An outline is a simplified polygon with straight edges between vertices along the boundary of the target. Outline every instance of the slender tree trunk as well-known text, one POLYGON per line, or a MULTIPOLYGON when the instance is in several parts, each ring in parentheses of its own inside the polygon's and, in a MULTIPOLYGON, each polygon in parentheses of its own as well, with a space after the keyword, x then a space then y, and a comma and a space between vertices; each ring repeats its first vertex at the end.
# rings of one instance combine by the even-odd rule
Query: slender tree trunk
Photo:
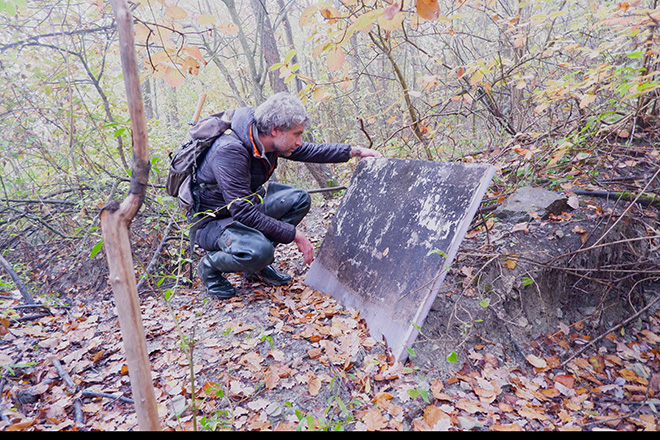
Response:
POLYGON ((239 106, 243 107, 248 105, 241 93, 235 82, 231 72, 227 68, 217 55, 212 58, 213 62, 223 74, 227 83, 233 94, 239 106))
POLYGON ((144 105, 145 105, 145 115, 146 119, 150 119, 154 117, 154 107, 151 92, 151 80, 147 77, 142 84, 144 105))
POLYGON ((433 161, 433 156, 429 148, 428 142, 424 135, 420 126, 419 115, 412 102, 409 89, 405 78, 397 63, 387 42, 384 41, 380 34, 376 35, 372 31, 368 35, 376 46, 388 59, 394 71, 401 88, 409 115, 411 119, 411 124, 413 132, 423 147, 428 160, 433 161))
POLYGON ((129 193, 122 203, 112 201, 104 207, 101 213, 101 224, 103 233, 105 250, 109 268, 109 278, 114 294, 126 357, 139 428, 146 431, 154 431, 160 428, 144 329, 141 317, 129 233, 129 226, 143 203, 150 170, 146 120, 141 91, 135 47, 132 15, 125 0, 110 0, 117 21, 121 58, 133 136, 133 168, 129 193))
MULTIPOLYGON (((320 188, 327 188, 339 186, 328 164, 306 163, 305 166, 320 188)), ((283 0, 278 0, 278 5, 283 15, 282 23, 284 27, 284 32, 287 44, 289 45, 290 49, 295 49, 295 42, 294 42, 292 29, 286 13, 286 8, 283 0)), ((297 76, 295 82, 297 91, 300 92, 303 87, 302 82, 297 76)), ((322 192, 324 199, 331 199, 334 195, 330 192, 322 192)), ((294 55, 291 61, 293 63, 297 63, 297 55, 294 55)), ((272 41, 275 41, 274 36, 272 41)), ((311 137, 309 140, 312 141, 311 137)), ((256 1, 260 0, 252 0, 256 1)))
POLYGON ((257 25, 260 30, 262 51, 268 73, 270 85, 274 93, 288 91, 283 78, 280 76, 278 71, 270 71, 269 67, 281 61, 280 55, 272 26, 265 4, 265 0, 251 0, 252 5, 255 15, 257 21, 257 25))
MULTIPOLYGON (((658 116, 657 102, 660 96, 657 90, 639 96, 635 117, 635 125, 646 129, 650 124, 647 118, 650 117, 658 116)), ((658 66, 658 58, 657 51, 651 50, 657 43, 658 36, 657 35, 658 22, 656 21, 650 28, 650 32, 645 42, 642 47, 644 51, 644 56, 642 60, 642 68, 641 75, 646 76, 657 70, 658 66)), ((658 7, 658 0, 653 0, 649 6, 654 10, 658 7)))
MULTIPOLYGON (((290 49, 295 49, 296 47, 293 36, 292 28, 286 12, 286 6, 284 0, 277 0, 282 16, 282 22, 284 29, 284 34, 288 45, 290 49)), ((301 91, 303 87, 302 81, 297 75, 294 80, 295 82, 297 91, 301 91)), ((292 57, 291 62, 293 64, 297 64, 298 60, 297 53, 292 57)))
POLYGON ((235 1, 233 0, 221 0, 226 6, 234 24, 235 24, 239 27, 238 38, 241 46, 244 52, 244 58, 249 68, 251 77, 249 82, 253 95, 253 102, 259 103, 263 101, 263 95, 261 85, 261 77, 255 62, 256 58, 255 54, 252 51, 246 37, 239 14, 236 8, 235 1))

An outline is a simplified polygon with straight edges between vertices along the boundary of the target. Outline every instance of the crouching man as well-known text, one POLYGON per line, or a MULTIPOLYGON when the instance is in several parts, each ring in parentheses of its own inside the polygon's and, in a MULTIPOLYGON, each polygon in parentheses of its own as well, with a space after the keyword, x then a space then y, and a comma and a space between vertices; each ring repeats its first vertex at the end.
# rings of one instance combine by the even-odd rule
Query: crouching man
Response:
POLYGON ((230 130, 215 141, 197 171, 199 213, 195 218, 197 229, 194 239, 199 246, 208 251, 198 265, 198 273, 205 284, 210 295, 217 298, 229 298, 235 295, 235 289, 223 274, 242 273, 248 280, 258 280, 270 285, 284 285, 292 279, 289 275, 279 272, 273 266, 275 244, 295 242, 307 265, 314 259, 314 248, 308 238, 296 227, 308 212, 311 205, 310 195, 305 191, 274 182, 264 188, 275 169, 279 158, 303 162, 330 163, 346 162, 352 157, 379 157, 380 153, 372 149, 353 147, 347 144, 318 144, 303 142, 302 135, 310 124, 310 117, 301 101, 296 97, 287 93, 277 93, 256 108, 242 108, 234 111, 230 130), (213 212, 205 217, 203 212, 213 212))

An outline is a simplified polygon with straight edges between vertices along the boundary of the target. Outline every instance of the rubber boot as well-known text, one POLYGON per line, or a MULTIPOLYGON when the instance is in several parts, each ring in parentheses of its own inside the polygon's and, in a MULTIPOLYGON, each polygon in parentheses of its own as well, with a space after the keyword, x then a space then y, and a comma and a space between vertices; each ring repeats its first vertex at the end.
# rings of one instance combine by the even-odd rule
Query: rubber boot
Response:
POLYGON ((233 297, 236 293, 234 288, 230 282, 223 276, 223 272, 216 269, 211 260, 210 255, 206 255, 201 260, 198 266, 198 273, 207 288, 209 295, 218 299, 227 299, 233 297))
POLYGON ((292 280, 292 277, 282 272, 278 272, 272 265, 268 265, 263 269, 258 272, 254 273, 245 273, 244 276, 248 281, 257 282, 262 282, 267 285, 272 286, 279 286, 287 284, 292 280))

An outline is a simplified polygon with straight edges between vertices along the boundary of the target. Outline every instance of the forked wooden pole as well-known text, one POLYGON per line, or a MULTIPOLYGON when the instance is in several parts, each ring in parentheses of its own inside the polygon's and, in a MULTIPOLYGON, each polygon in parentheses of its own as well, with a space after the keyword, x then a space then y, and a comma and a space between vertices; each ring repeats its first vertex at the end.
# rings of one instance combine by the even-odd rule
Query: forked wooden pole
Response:
POLYGON ((137 415, 139 430, 152 431, 160 430, 158 414, 144 329, 141 315, 129 234, 129 226, 142 204, 144 200, 150 169, 146 120, 141 92, 134 39, 133 18, 125 0, 109 0, 117 21, 122 66, 128 105, 132 127, 133 151, 133 167, 128 195, 121 203, 114 201, 107 204, 101 211, 101 223, 104 240, 104 246, 109 268, 109 280, 113 290, 124 347, 133 397, 137 415))

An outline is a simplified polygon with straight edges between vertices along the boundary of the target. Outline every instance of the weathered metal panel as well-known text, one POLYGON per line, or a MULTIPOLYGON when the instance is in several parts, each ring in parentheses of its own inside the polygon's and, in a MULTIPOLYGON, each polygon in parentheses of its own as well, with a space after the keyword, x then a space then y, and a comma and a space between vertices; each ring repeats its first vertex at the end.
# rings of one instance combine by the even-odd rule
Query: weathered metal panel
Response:
POLYGON ((397 360, 406 360, 407 348, 415 341, 417 334, 416 326, 422 325, 493 175, 494 169, 491 165, 459 163, 447 163, 379 158, 365 158, 360 161, 347 191, 331 223, 317 255, 306 276, 305 283, 313 289, 329 294, 345 306, 359 310, 374 337, 378 339, 383 338, 397 360))

